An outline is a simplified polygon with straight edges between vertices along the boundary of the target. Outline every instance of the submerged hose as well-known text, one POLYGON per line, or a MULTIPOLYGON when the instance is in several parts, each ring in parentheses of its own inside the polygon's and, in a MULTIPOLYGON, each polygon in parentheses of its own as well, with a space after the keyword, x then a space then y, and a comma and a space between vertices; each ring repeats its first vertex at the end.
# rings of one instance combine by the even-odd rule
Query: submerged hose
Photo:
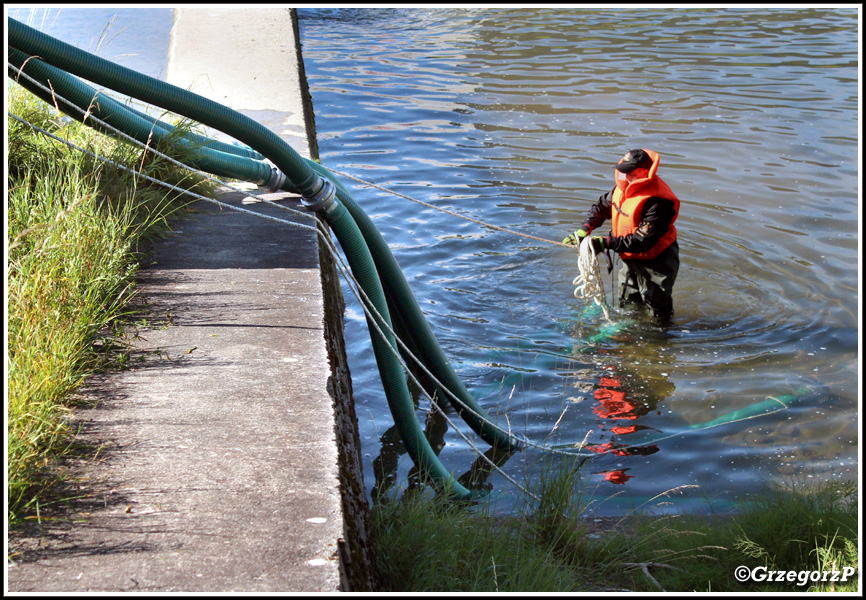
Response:
POLYGON ((752 418, 787 408, 800 401, 808 395, 808 390, 800 390, 798 393, 775 396, 768 396, 765 400, 754 403, 743 408, 730 412, 715 419, 702 423, 690 425, 685 428, 688 430, 702 430, 724 424, 752 418))
POLYGON ((390 331, 391 323, 383 289, 374 263, 364 238, 353 219, 343 204, 336 199, 333 185, 324 181, 324 187, 312 197, 303 199, 305 206, 323 216, 337 237, 346 255, 353 274, 383 321, 378 328, 383 334, 378 334, 371 316, 367 317, 373 347, 389 406, 402 439, 408 453, 421 472, 426 474, 436 486, 461 499, 469 499, 474 495, 458 482, 447 472, 430 445, 416 416, 414 403, 410 394, 403 369, 392 350, 397 350, 397 343, 390 331))
MULTIPOLYGON (((384 239, 369 217, 345 189, 341 187, 337 191, 337 197, 343 202, 360 229, 369 248, 381 279, 388 282, 386 289, 388 305, 399 329, 408 338, 401 337, 415 355, 420 356, 435 377, 446 386, 451 393, 458 398, 459 403, 443 390, 436 392, 438 398, 446 397, 469 426, 490 445, 503 449, 518 449, 522 446, 519 441, 495 425, 465 386, 454 370, 441 348, 399 266, 384 239)), ((335 177, 322 167, 315 164, 314 169, 330 178, 335 177)), ((433 397, 433 391, 427 388, 427 393, 433 397)))
MULTIPOLYGON (((672 432, 665 432, 657 431, 644 434, 638 433, 630 435, 628 444, 623 447, 627 448, 655 443, 691 432, 704 430, 726 424, 751 419, 770 414, 786 409, 810 396, 815 391, 803 388, 794 393, 776 396, 768 396, 763 400, 730 412, 711 420, 682 427, 672 432)), ((574 449, 578 452, 583 449, 583 445, 566 444, 552 447, 558 450, 574 449)))

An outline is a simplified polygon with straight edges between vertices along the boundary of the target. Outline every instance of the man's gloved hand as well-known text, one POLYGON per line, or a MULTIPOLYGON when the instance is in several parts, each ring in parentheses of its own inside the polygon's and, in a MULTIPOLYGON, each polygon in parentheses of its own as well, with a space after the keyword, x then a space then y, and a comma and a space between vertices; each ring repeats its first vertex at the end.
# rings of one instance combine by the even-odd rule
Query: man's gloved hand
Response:
POLYGON ((601 236, 594 236, 591 238, 591 242, 596 253, 602 253, 606 248, 606 239, 601 236))
POLYGON ((578 245, 583 239, 589 235, 589 232, 581 228, 576 231, 565 238, 562 243, 570 245, 578 245))

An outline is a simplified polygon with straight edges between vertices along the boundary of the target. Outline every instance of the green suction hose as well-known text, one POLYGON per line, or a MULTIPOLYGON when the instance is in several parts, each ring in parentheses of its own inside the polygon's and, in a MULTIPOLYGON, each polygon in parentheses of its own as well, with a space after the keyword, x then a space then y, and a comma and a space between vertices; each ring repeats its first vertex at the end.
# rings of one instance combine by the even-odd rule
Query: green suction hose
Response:
MULTIPOLYGON (((85 122, 84 111, 132 137, 143 144, 150 143, 151 137, 156 141, 169 141, 191 152, 191 161, 194 167, 218 176, 265 184, 271 180, 272 167, 267 163, 214 149, 202 147, 197 140, 187 135, 183 137, 172 135, 176 130, 167 125, 159 128, 152 120, 141 117, 139 111, 134 111, 61 70, 51 66, 14 48, 8 47, 9 62, 44 87, 50 87, 55 93, 49 92, 35 84, 25 77, 16 77, 17 72, 9 74, 23 87, 50 105, 54 105, 79 122, 85 122), (73 106, 58 97, 67 99, 73 106)), ((108 135, 115 135, 112 131, 93 121, 85 123, 108 135)))
POLYGON ((414 404, 407 386, 405 374, 392 349, 397 350, 397 343, 390 331, 391 323, 383 289, 375 265, 363 236, 346 208, 335 197, 334 186, 326 182, 320 193, 310 199, 304 198, 305 205, 324 217, 337 237, 346 255, 353 274, 385 323, 377 323, 383 335, 375 331, 376 327, 371 317, 367 317, 373 347, 389 406, 408 453, 421 472, 429 476, 434 484, 457 498, 467 500, 473 497, 473 493, 466 489, 447 472, 432 449, 415 414, 414 404))
MULTIPOLYGON (((285 174, 303 196, 311 196, 318 190, 320 173, 281 139, 263 126, 237 112, 185 90, 112 63, 57 40, 10 18, 8 30, 9 44, 32 55, 36 55, 52 65, 153 105, 157 105, 226 133, 267 157, 285 174)), ((514 448, 516 444, 509 435, 496 428, 462 383, 445 357, 389 249, 370 219, 348 194, 341 191, 339 195, 359 226, 366 240, 383 280, 389 282, 388 302, 405 317, 409 329, 418 341, 417 345, 427 366, 469 409, 457 405, 457 410, 475 432, 489 443, 501 448, 514 448)))
POLYGON ((197 121, 229 135, 270 159, 280 171, 289 177, 298 191, 305 196, 314 195, 320 186, 319 177, 287 143, 267 128, 242 114, 183 89, 102 59, 40 32, 8 17, 8 45, 33 56, 37 56, 47 63, 65 71, 153 105, 162 107, 174 113, 197 121))
MULTIPOLYGON (((388 283, 386 290, 389 309, 402 325, 401 329, 410 336, 408 340, 401 337, 430 370, 434 376, 459 398, 460 404, 441 389, 437 393, 439 398, 447 398, 467 424, 490 445, 505 449, 520 449, 520 442, 496 426, 467 389, 447 359, 429 325, 397 262, 380 233, 369 217, 345 189, 340 187, 337 192, 338 199, 343 202, 363 234, 374 260, 381 279, 388 283)), ((313 163, 310 167, 332 180, 334 176, 322 167, 313 163)))
MULTIPOLYGON (((386 298, 394 329, 397 336, 407 348, 405 351, 402 345, 400 349, 406 363, 411 368, 415 366, 415 357, 420 357, 422 353, 417 344, 410 325, 406 321, 400 306, 395 306, 386 289, 386 298)), ((442 398, 452 400, 422 369, 413 369, 414 374, 429 397, 441 405, 442 398)), ((310 166, 321 175, 331 181, 335 185, 338 196, 351 198, 351 195, 334 176, 324 167, 313 161, 309 161, 310 166)))
MULTIPOLYGON (((186 137, 202 147, 219 151, 245 158, 251 158, 255 160, 265 160, 262 155, 249 147, 235 145, 217 140, 190 131, 186 133, 186 137)), ((144 112, 138 110, 130 106, 125 106, 126 109, 140 117, 152 123, 156 127, 172 133, 176 127, 144 112)))

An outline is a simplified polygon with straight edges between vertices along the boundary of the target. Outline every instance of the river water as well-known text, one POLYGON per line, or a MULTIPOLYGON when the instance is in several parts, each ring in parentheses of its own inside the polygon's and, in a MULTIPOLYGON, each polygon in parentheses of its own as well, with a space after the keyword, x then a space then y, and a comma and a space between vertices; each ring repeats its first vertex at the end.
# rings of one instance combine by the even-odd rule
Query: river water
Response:
MULTIPOLYGON (((345 180, 389 243, 444 350, 477 400, 502 423, 544 448, 566 449, 585 441, 582 484, 596 514, 616 513, 671 489, 671 510, 721 510, 774 482, 844 480, 858 478, 859 382, 859 293, 858 22, 854 9, 650 9, 646 10, 546 9, 303 9, 298 9, 305 65, 314 104, 322 164, 448 210, 539 238, 559 241, 578 226, 591 203, 612 186, 613 165, 631 147, 653 148, 663 156, 659 173, 683 201, 678 226, 682 265, 674 292, 675 322, 664 330, 633 311, 614 312, 623 329, 606 336, 603 318, 573 296, 575 251, 490 229, 345 180), (785 409, 704 429, 690 429, 769 398, 783 399, 785 409)), ((173 10, 98 8, 12 14, 66 41, 153 76, 164 77, 173 10)), ((362 309, 346 287, 346 330, 368 490, 373 497, 413 487, 411 463, 400 445, 377 372, 362 309)), ((523 495, 498 471, 487 475, 474 448, 440 420, 424 415, 430 401, 421 397, 419 412, 446 468, 487 488, 503 511, 516 505, 523 495)), ((503 472, 523 485, 564 460, 563 455, 533 448, 497 460, 503 472)), ((452 413, 461 433, 471 433, 452 413)))
MULTIPOLYGON (((572 296, 577 252, 489 229, 352 182, 346 182, 389 243, 448 357, 481 404, 518 432, 544 447, 589 443, 583 480, 599 514, 683 486, 673 505, 699 511, 737 501, 775 481, 857 479, 859 400, 858 26, 856 9, 686 9, 606 10, 417 8, 413 9, 300 9, 300 30, 323 164, 436 206, 526 234, 557 241, 578 227, 589 205, 613 185, 613 165, 631 147, 651 148, 663 156, 659 173, 683 201, 678 226, 682 265, 674 292, 675 320, 665 331, 638 315, 619 310, 615 319, 634 322, 612 336, 592 341, 603 325, 602 316, 584 314, 585 302, 572 296), (796 399, 784 411, 702 430, 677 433, 769 398, 796 399), (630 441, 647 435, 668 438, 645 446, 630 441)), ((411 464, 398 441, 378 376, 362 311, 346 289, 348 344, 368 485, 401 490, 411 486, 411 464)), ((460 477, 477 472, 478 454, 451 429, 431 417, 426 425, 446 467, 460 477)), ((500 468, 520 483, 549 467, 551 454, 533 448, 509 457, 500 468)), ((494 473, 482 482, 507 499, 521 495, 500 473, 494 473)))

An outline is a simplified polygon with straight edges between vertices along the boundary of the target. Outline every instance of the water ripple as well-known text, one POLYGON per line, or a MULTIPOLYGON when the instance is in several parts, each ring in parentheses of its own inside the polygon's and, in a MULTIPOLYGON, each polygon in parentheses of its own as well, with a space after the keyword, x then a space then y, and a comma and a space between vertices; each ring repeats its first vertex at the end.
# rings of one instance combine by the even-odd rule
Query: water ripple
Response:
MULTIPOLYGON (((357 199, 375 215, 445 350, 469 386, 493 412, 506 411, 510 423, 536 440, 580 440, 592 429, 595 442, 615 442, 614 421, 600 417, 596 394, 615 379, 637 411, 638 423, 661 430, 702 422, 773 395, 802 394, 804 405, 786 414, 723 427, 711 436, 687 436, 664 443, 651 457, 600 456, 594 474, 628 461, 630 494, 658 493, 658 487, 698 482, 708 495, 733 493, 799 468, 831 478, 834 459, 848 464, 856 445, 858 309, 858 22, 856 10, 795 8, 647 9, 433 9, 299 9, 306 67, 312 90, 322 162, 427 202, 543 238, 558 240, 574 229, 589 206, 612 185, 612 166, 629 147, 651 147, 662 153, 661 173, 683 201, 678 225, 683 264, 674 294, 675 326, 662 332, 643 320, 603 340, 591 341, 601 326, 599 318, 582 316, 583 304, 571 295, 576 258, 570 252, 493 232, 357 186, 357 199)), ((362 320, 347 323, 358 400, 385 412, 362 320)), ((441 454, 451 469, 463 459, 464 444, 450 441, 441 454)), ((514 459, 516 471, 532 460, 514 459)))

